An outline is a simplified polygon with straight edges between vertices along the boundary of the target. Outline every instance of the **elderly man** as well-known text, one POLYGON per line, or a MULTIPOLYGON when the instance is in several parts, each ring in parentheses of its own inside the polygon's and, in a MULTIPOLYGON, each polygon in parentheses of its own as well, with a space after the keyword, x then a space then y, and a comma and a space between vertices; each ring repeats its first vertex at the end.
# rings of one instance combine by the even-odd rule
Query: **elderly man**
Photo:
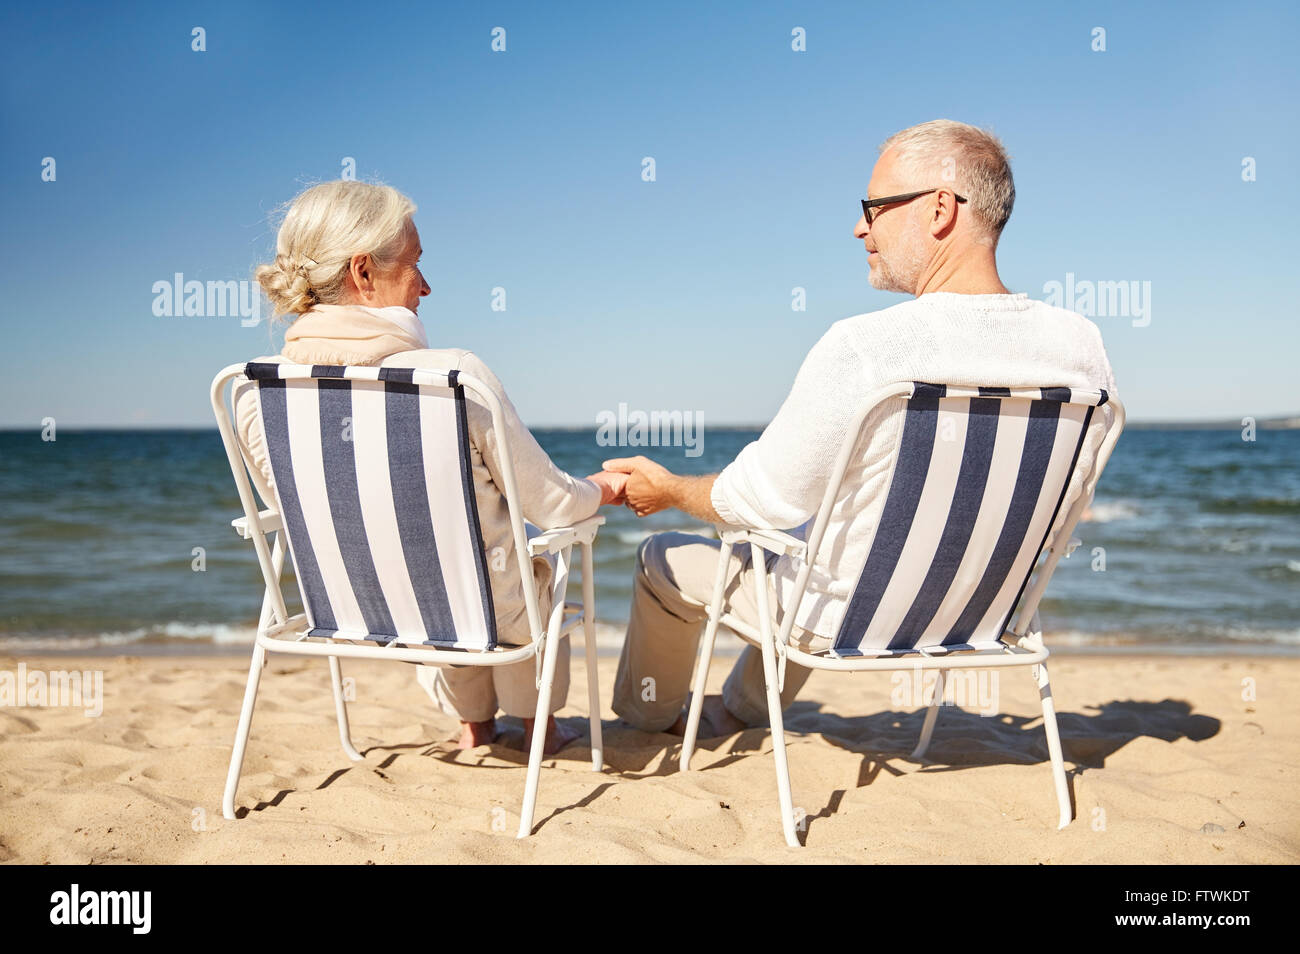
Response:
MULTIPOLYGON (((810 351, 775 419, 719 475, 679 476, 643 456, 606 461, 606 469, 628 474, 626 502, 640 517, 672 506, 705 522, 782 529, 806 526, 821 501, 851 418, 867 394, 888 383, 916 381, 1014 387, 1058 386, 1115 389, 1098 328, 1080 315, 1008 291, 999 277, 995 257, 998 240, 1012 210, 1015 193, 1007 152, 992 134, 963 123, 937 119, 902 131, 883 142, 853 234, 864 242, 873 288, 915 295, 914 300, 836 322, 810 351)), ((690 676, 717 569, 718 542, 685 533, 651 536, 639 550, 631 618, 617 673, 613 709, 641 730, 682 733, 690 676)), ((846 485, 861 488, 852 505, 833 512, 819 557, 791 634, 807 651, 827 648, 844 612, 853 580, 841 578, 861 565, 867 544, 849 529, 855 518, 880 507, 887 483, 878 464, 893 435, 873 433, 870 417, 864 456, 846 475, 846 485)), ((767 722, 762 655, 750 644, 735 663, 720 698, 706 699, 704 715, 714 736, 767 722)), ((738 551, 726 579, 731 613, 754 626, 758 622, 751 565, 738 551)), ((774 617, 796 574, 791 559, 771 557, 768 602, 774 617)), ((811 672, 791 663, 786 673, 781 703, 787 707, 811 672)))

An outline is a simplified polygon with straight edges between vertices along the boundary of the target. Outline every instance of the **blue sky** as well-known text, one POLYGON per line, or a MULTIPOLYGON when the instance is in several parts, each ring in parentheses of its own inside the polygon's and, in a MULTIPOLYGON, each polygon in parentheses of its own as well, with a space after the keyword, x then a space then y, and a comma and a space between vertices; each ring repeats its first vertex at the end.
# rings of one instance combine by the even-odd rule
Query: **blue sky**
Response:
POLYGON ((864 250, 850 235, 880 141, 904 126, 943 116, 993 128, 1010 149, 1019 194, 998 255, 1005 283, 1038 299, 1052 280, 1150 282, 1150 324, 1097 317, 1131 418, 1242 417, 1300 413, 1297 240, 1297 5, 1282 2, 1235 4, 715 4, 44 4, 8 9, 0 44, 0 198, 7 370, 0 388, 0 426, 36 427, 49 415, 62 426, 211 425, 207 384, 221 366, 275 350, 266 327, 247 328, 234 317, 155 317, 154 282, 243 280, 274 251, 270 213, 310 183, 340 177, 344 157, 354 157, 358 178, 385 180, 415 199, 432 293, 420 309, 434 345, 473 348, 496 371, 529 424, 592 425, 601 410, 628 406, 699 411, 707 423, 764 423, 775 413, 806 351, 833 321, 904 300, 869 288, 864 250), (807 311, 791 311, 793 287, 806 288, 807 311), (492 29, 506 28, 506 52, 491 51, 492 29), (655 157, 656 182, 642 181, 642 157, 655 157), (791 50, 792 28, 806 30, 806 53, 791 50), (505 312, 490 309, 495 286, 507 289, 505 312), (191 50, 193 27, 206 30, 206 52, 191 50), (43 158, 55 158, 56 180, 42 181, 43 158), (1093 28, 1105 28, 1105 52, 1093 51, 1093 28), (1254 158, 1256 181, 1242 181, 1244 158, 1254 158))

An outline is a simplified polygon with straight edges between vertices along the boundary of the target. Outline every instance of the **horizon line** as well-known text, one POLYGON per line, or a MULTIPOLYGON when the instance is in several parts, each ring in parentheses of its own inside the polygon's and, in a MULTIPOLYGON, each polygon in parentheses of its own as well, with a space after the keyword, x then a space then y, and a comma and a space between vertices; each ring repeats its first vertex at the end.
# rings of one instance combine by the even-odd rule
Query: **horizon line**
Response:
MULTIPOLYGON (((156 431, 218 431, 216 423, 207 424, 125 423, 121 424, 79 424, 57 425, 61 430, 76 432, 93 431, 113 432, 156 431)), ((1238 429, 1243 426, 1238 418, 1158 418, 1141 419, 1136 418, 1126 421, 1126 428, 1156 428, 1163 427, 1185 429, 1238 429)), ((1273 415, 1253 419, 1257 427, 1282 424, 1287 426, 1272 429, 1300 429, 1300 411, 1290 414, 1273 415)), ((525 424, 531 430, 570 431, 598 430, 600 425, 592 423, 578 424, 525 424)), ((716 423, 707 426, 713 429, 762 431, 768 423, 716 423)), ((42 425, 24 425, 0 424, 0 433, 38 433, 43 429, 42 425)))

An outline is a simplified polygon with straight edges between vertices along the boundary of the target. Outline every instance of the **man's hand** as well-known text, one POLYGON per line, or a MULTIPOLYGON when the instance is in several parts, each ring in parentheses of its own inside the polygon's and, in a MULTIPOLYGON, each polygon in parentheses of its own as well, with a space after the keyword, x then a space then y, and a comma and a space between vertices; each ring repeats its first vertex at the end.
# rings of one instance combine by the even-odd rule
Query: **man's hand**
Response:
POLYGON ((626 503, 639 518, 677 505, 674 495, 674 483, 677 477, 661 465, 643 456, 607 460, 603 464, 604 469, 626 475, 623 491, 626 503))
POLYGON ((601 506, 614 504, 619 505, 624 504, 624 489, 628 479, 627 474, 603 471, 590 475, 587 479, 596 484, 601 490, 601 506))

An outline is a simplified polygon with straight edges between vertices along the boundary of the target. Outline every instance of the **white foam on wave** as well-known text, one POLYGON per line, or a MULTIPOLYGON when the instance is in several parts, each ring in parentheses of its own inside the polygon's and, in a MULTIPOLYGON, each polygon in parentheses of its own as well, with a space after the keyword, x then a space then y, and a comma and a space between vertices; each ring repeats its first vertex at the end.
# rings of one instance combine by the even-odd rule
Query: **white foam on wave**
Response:
POLYGON ((74 635, 0 635, 0 652, 78 651, 140 643, 159 642, 171 639, 184 639, 223 645, 251 645, 255 639, 256 627, 244 625, 170 622, 160 626, 143 627, 127 631, 113 631, 96 634, 74 635))
POLYGON ((1089 632, 1077 630, 1065 630, 1055 631, 1049 630, 1044 633, 1044 642, 1050 648, 1054 646, 1073 646, 1077 647, 1088 646, 1137 644, 1141 640, 1132 635, 1089 632))
POLYGON ((189 624, 174 622, 162 626, 160 632, 163 637, 208 640, 218 644, 252 644, 256 636, 256 627, 248 625, 212 624, 189 624))
MULTIPOLYGON (((223 624, 196 624, 173 622, 159 627, 150 627, 91 635, 52 635, 46 636, 0 635, 0 653, 15 654, 50 652, 77 652, 143 643, 158 643, 170 638, 221 645, 251 645, 257 632, 254 626, 223 624)), ((1064 629, 1047 631, 1043 637, 1049 647, 1122 647, 1155 651, 1178 651, 1181 644, 1166 639, 1148 640, 1140 633, 1101 632, 1064 629)), ((1204 649, 1215 644, 1300 646, 1300 629, 1256 629, 1245 627, 1225 626, 1195 642, 1204 649)), ((598 654, 615 655, 621 651, 627 632, 627 624, 597 621, 595 631, 598 654)), ((720 630, 719 652, 733 651, 741 646, 738 639, 720 630)), ((585 642, 580 628, 570 635, 574 649, 580 650, 585 642)))
POLYGON ((1131 519, 1139 514, 1136 502, 1129 500, 1119 499, 1121 500, 1094 501, 1090 507, 1089 522, 1096 523, 1107 523, 1119 520, 1131 519))
POLYGON ((1287 569, 1293 572, 1300 573, 1300 560, 1288 560, 1286 565, 1287 569))
MULTIPOLYGON (((1148 649, 1154 652, 1178 651, 1184 644, 1168 639, 1148 639, 1140 632, 1089 632, 1071 629, 1045 632, 1044 641, 1047 646, 1082 647, 1124 646, 1148 649)), ((1194 646, 1207 647, 1221 643, 1225 645, 1246 643, 1260 645, 1300 646, 1300 630, 1270 629, 1254 629, 1245 627, 1225 626, 1194 640, 1194 646)))
POLYGON ((16 654, 55 651, 78 651, 94 649, 109 645, 125 645, 139 640, 130 638, 131 634, 102 634, 98 636, 0 636, 0 652, 16 654))
POLYGON ((689 528, 661 529, 653 529, 626 531, 618 532, 615 536, 621 542, 631 545, 638 545, 644 540, 655 534, 671 532, 691 534, 715 540, 716 536, 712 530, 708 528, 691 527, 689 528))
POLYGON ((1219 635, 1226 639, 1234 641, 1276 643, 1287 645, 1300 645, 1300 628, 1292 630, 1270 629, 1253 629, 1245 627, 1228 626, 1223 629, 1219 635))

